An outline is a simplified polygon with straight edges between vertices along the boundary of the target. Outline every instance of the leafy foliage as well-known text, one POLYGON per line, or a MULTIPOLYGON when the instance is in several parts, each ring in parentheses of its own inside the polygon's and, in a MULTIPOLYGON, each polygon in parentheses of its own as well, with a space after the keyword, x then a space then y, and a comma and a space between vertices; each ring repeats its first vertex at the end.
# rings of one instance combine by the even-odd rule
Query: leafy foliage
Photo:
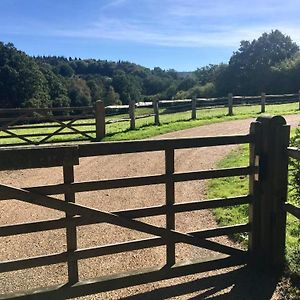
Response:
POLYGON ((11 43, 5 44, 0 42, 0 107, 50 107, 75 105, 79 106, 92 104, 99 99, 103 99, 108 104, 127 103, 131 100, 138 101, 158 99, 178 99, 196 97, 205 97, 224 96, 230 92, 243 95, 258 94, 262 92, 275 93, 297 92, 300 87, 300 55, 298 46, 287 36, 275 29, 252 41, 241 41, 240 47, 231 57, 228 64, 212 64, 199 68, 193 72, 177 72, 173 69, 166 70, 156 67, 152 70, 133 63, 122 61, 114 62, 105 60, 85 59, 56 56, 30 57, 17 49, 11 43))
MULTIPOLYGON (((292 193, 292 197, 299 207, 300 205, 300 162, 297 160, 291 159, 290 164, 290 168, 291 176, 290 180, 292 193)), ((295 147, 300 148, 300 127, 296 128, 295 134, 291 139, 291 146, 295 147)))

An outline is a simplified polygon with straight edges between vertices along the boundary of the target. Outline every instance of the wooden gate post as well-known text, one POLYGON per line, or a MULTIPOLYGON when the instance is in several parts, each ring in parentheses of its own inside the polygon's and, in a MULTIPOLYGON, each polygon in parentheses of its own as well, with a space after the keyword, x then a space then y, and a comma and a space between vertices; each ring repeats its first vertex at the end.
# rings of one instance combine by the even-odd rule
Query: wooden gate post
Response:
POLYGON ((280 116, 273 117, 258 117, 256 122, 260 123, 260 136, 257 141, 256 153, 252 153, 252 164, 254 156, 259 157, 259 166, 258 183, 252 182, 254 189, 252 190, 254 198, 250 214, 250 220, 253 224, 253 232, 250 241, 250 250, 255 254, 253 258, 259 262, 264 266, 280 269, 284 266, 285 256, 286 215, 284 207, 287 197, 288 175, 288 156, 287 149, 289 142, 289 138, 290 126, 286 125, 285 119, 280 116))
POLYGON ((230 93, 228 95, 228 115, 231 116, 233 115, 233 95, 234 94, 230 93))
POLYGON ((153 100, 154 117, 154 121, 155 125, 160 125, 159 116, 159 101, 157 100, 153 100))
POLYGON ((105 109, 103 101, 99 100, 95 102, 95 112, 96 130, 96 140, 100 140, 105 137, 105 109))
POLYGON ((261 93, 261 113, 265 113, 265 108, 266 98, 266 94, 265 93, 261 93))
POLYGON ((131 100, 129 102, 129 109, 130 125, 130 129, 133 130, 135 129, 135 101, 131 100))

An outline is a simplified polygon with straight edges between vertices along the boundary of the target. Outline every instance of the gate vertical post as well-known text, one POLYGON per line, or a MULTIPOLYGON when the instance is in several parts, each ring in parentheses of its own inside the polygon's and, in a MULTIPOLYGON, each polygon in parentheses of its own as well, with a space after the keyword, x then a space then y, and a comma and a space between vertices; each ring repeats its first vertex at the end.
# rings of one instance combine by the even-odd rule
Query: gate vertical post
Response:
POLYGON ((96 130, 96 139, 99 140, 100 140, 105 137, 105 109, 103 101, 99 100, 95 102, 95 112, 96 130))
MULTIPOLYGON (((175 213, 174 209, 175 197, 175 185, 173 175, 175 171, 175 153, 174 149, 165 149, 165 171, 167 176, 166 187, 166 228, 169 230, 175 230, 175 213)), ((175 242, 169 240, 167 241, 166 256, 166 262, 169 267, 175 264, 175 242)))
POLYGON ((260 211, 259 216, 260 217, 259 224, 260 228, 258 248, 258 257, 265 266, 279 269, 283 269, 285 258, 285 246, 286 224, 286 213, 284 209, 284 205, 287 199, 288 173, 288 156, 287 149, 289 141, 290 126, 286 125, 285 119, 279 115, 274 117, 260 117, 256 120, 261 123, 261 146, 259 150, 259 207, 260 211))
MULTIPOLYGON (((66 229, 67 247, 68 259, 67 257, 68 275, 69 283, 73 284, 74 283, 78 282, 79 278, 78 271, 78 263, 74 256, 74 252, 77 248, 77 236, 76 225, 73 224, 72 220, 75 215, 66 212, 66 218, 67 222, 66 229)), ((74 182, 74 166, 66 159, 63 165, 63 172, 64 184, 68 185, 74 182)), ((66 202, 75 203, 75 192, 66 191, 64 196, 66 202)))

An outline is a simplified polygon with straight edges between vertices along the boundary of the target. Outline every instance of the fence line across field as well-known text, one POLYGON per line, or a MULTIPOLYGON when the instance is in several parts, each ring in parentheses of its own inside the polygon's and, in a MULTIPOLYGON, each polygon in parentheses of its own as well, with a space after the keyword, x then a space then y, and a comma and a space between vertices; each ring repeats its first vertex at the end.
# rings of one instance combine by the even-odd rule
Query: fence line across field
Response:
POLYGON ((161 125, 160 116, 178 112, 191 110, 191 120, 195 120, 200 113, 204 109, 227 107, 228 111, 227 115, 231 117, 234 113, 234 108, 239 106, 256 105, 260 104, 260 113, 266 112, 266 105, 299 102, 299 110, 300 108, 300 90, 298 94, 268 95, 263 93, 259 96, 235 96, 230 93, 227 97, 209 98, 198 98, 178 100, 154 100, 151 102, 141 102, 137 103, 130 101, 128 105, 116 105, 104 107, 103 101, 96 101, 95 106, 51 108, 35 108, 0 109, 0 147, 7 146, 37 145, 47 143, 54 143, 53 137, 66 137, 57 142, 71 141, 90 140, 98 141, 106 137, 107 127, 108 125, 124 122, 129 122, 129 129, 133 131, 136 127, 136 120, 154 117, 153 121, 154 125, 161 125), (138 115, 136 110, 141 108, 150 108, 149 112, 138 115), (27 131, 31 129, 38 130, 41 132, 32 133, 27 131), (117 114, 128 115, 117 118, 117 114), (89 121, 93 118, 94 122, 89 121), (161 109, 165 109, 162 113, 161 109))

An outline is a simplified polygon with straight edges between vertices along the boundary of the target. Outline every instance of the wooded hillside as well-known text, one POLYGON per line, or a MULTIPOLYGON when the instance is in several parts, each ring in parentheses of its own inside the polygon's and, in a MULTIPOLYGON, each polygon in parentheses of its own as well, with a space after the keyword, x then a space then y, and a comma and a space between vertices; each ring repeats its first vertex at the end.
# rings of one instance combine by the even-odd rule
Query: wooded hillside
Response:
POLYGON ((0 107, 51 107, 91 105, 98 99, 103 99, 106 105, 115 104, 126 104, 131 100, 140 101, 158 99, 181 99, 185 98, 223 96, 230 92, 241 95, 254 95, 262 92, 271 93, 294 93, 300 89, 300 56, 299 47, 287 36, 275 29, 252 41, 241 41, 239 49, 234 52, 227 64, 223 63, 202 67, 193 72, 184 73, 173 70, 163 70, 158 67, 151 69, 132 63, 124 61, 115 62, 104 60, 59 57, 55 56, 31 57, 14 47, 12 43, 5 44, 0 42, 0 107))

